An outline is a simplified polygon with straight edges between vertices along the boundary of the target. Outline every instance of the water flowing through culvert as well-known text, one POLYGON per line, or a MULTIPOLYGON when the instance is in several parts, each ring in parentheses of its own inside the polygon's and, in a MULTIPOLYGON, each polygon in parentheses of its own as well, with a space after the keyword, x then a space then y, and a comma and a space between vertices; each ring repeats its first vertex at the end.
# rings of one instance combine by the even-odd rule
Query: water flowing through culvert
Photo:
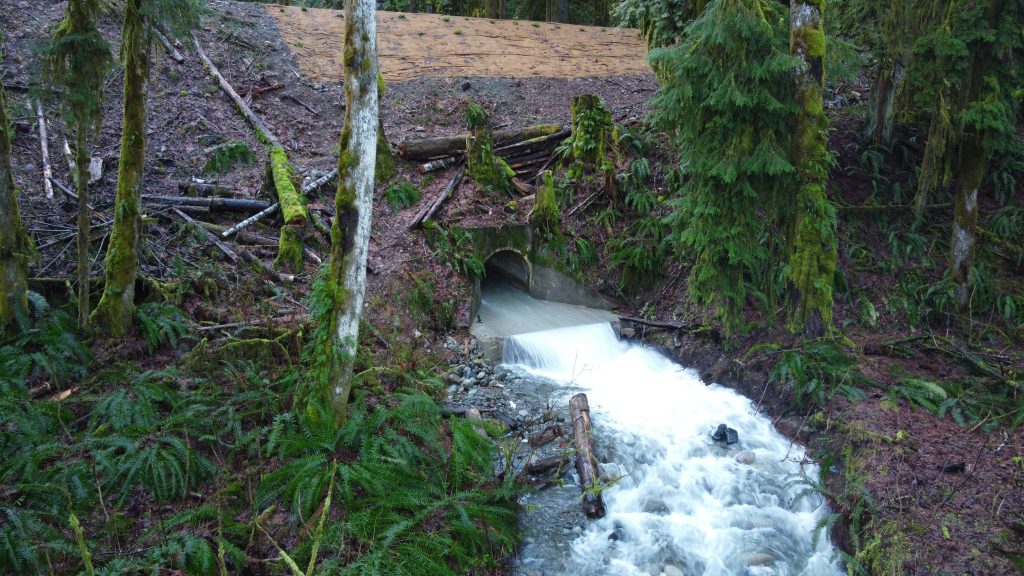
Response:
MULTIPOLYGON (((507 337, 503 347, 504 363, 524 380, 522 386, 539 386, 565 400, 579 390, 588 394, 598 452, 604 475, 620 478, 603 491, 608 514, 602 519, 557 532, 558 538, 530 533, 541 520, 524 517, 525 540, 516 573, 529 576, 732 575, 827 576, 843 574, 826 532, 815 538, 815 529, 828 513, 825 502, 800 482, 801 474, 817 479, 817 466, 806 461, 804 449, 777 433, 768 419, 756 413, 750 401, 727 388, 703 383, 695 371, 682 368, 650 348, 619 341, 609 324, 594 324, 507 337), (709 438, 720 423, 725 423, 739 432, 739 443, 725 447, 709 438)), ((552 488, 561 496, 542 493, 527 498, 527 510, 539 510, 546 506, 579 506, 579 487, 552 488)))

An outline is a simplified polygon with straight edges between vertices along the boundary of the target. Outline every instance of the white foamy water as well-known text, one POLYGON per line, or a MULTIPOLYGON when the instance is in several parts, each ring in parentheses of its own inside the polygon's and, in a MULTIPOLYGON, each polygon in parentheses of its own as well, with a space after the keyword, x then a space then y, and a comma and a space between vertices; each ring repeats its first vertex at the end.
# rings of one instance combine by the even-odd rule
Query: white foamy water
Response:
POLYGON ((622 477, 603 492, 608 515, 591 523, 571 544, 571 558, 554 570, 542 569, 544 575, 620 576, 674 574, 713 576, 739 575, 836 576, 843 574, 826 532, 814 543, 815 526, 829 513, 822 499, 814 494, 800 496, 808 486, 800 482, 801 473, 817 479, 818 467, 805 459, 805 450, 776 432, 767 418, 755 413, 750 401, 729 389, 703 383, 694 370, 683 369, 655 351, 619 341, 607 323, 531 333, 505 339, 504 362, 530 374, 580 388, 589 397, 598 448, 603 474, 622 477), (739 443, 725 448, 709 438, 721 422, 739 431, 739 443), (755 455, 752 464, 741 463, 734 458, 742 451, 755 455))

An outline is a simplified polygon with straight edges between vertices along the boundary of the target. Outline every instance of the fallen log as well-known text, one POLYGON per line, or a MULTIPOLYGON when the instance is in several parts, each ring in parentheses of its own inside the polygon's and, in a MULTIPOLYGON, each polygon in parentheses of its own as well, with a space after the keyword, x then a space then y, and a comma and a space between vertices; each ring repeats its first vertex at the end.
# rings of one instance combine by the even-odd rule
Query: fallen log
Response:
POLYGON ((191 181, 178 183, 179 194, 191 196, 211 196, 229 194, 234 194, 234 191, 226 189, 216 182, 208 182, 194 177, 191 181))
POLYGON ((272 203, 264 200, 229 198, 208 198, 180 196, 143 195, 142 199, 143 203, 179 206, 186 206, 206 208, 212 211, 218 211, 258 213, 270 207, 272 203))
POLYGON ((272 279, 279 282, 290 282, 294 280, 294 276, 286 274, 279 273, 268 266, 250 252, 242 247, 238 247, 237 251, 228 246, 226 243, 219 239, 215 233, 206 227, 200 222, 192 218, 184 212, 177 208, 173 208, 172 211, 185 221, 199 226, 205 233, 205 239, 219 249, 231 262, 236 263, 240 257, 247 262, 257 267, 265 274, 272 279))
POLYGON ((599 518, 605 516, 605 508, 601 494, 598 465, 593 453, 593 443, 589 405, 586 394, 580 393, 572 397, 569 402, 570 416, 573 423, 575 437, 576 455, 575 466, 583 493, 583 509, 588 518, 599 518))
POLYGON ((238 110, 249 123, 257 133, 257 137, 260 141, 273 147, 282 147, 280 142, 261 118, 254 113, 219 71, 203 50, 197 38, 194 34, 192 39, 198 55, 212 77, 216 79, 220 87, 230 98, 238 110))
POLYGON ((178 64, 182 64, 185 60, 184 56, 173 46, 168 38, 161 30, 154 26, 151 30, 165 50, 168 56, 178 64))
POLYGON ((446 187, 434 202, 422 210, 412 222, 409 227, 411 229, 418 227, 431 218, 443 204, 457 187, 463 178, 465 171, 465 167, 461 167, 446 187))
POLYGON ((420 165, 418 169, 419 173, 424 174, 444 169, 456 165, 464 159, 464 156, 460 154, 428 162, 420 165))
MULTIPOLYGON (((277 240, 269 237, 242 230, 234 234, 233 241, 239 244, 259 246, 277 246, 277 240)), ((221 225, 197 220, 198 223, 205 228, 219 235, 224 239, 223 234, 229 227, 221 225)), ((186 207, 180 208, 187 213, 186 207)))
POLYGON ((530 446, 535 447, 539 447, 551 442, 556 438, 564 436, 564 430, 557 424, 548 427, 538 434, 530 436, 529 441, 530 446))
MULTIPOLYGON (((461 134, 455 136, 431 138, 403 142, 398 145, 399 156, 404 160, 427 160, 434 158, 451 156, 465 151, 468 134, 461 134)), ((522 141, 555 134, 562 131, 562 126, 547 124, 517 129, 496 131, 494 135, 496 147, 522 141)))
POLYGON ((524 474, 532 475, 545 473, 554 470, 559 471, 563 470, 568 463, 568 457, 565 453, 543 458, 526 464, 523 469, 524 474))
POLYGON ((50 162, 48 146, 48 135, 45 117, 41 101, 37 99, 36 104, 36 109, 43 169, 44 194, 46 199, 50 200, 54 199, 53 186, 51 182, 52 176, 52 168, 50 162))
POLYGON ((290 271, 302 271, 303 239, 309 216, 298 180, 283 148, 276 146, 270 149, 267 167, 267 187, 272 189, 277 197, 284 224, 281 228, 278 255, 274 264, 290 271))
POLYGON ((220 234, 223 239, 227 239, 236 233, 266 217, 271 215, 277 211, 279 204, 273 204, 267 208, 226 229, 222 232, 220 234))
POLYGON ((532 138, 501 147, 495 148, 495 153, 504 157, 527 154, 544 150, 549 150, 555 147, 572 134, 567 130, 563 130, 553 134, 532 138))
POLYGON ((310 182, 307 184, 303 185, 301 191, 303 195, 307 195, 315 191, 319 191, 320 188, 338 177, 337 167, 330 172, 319 178, 310 182))

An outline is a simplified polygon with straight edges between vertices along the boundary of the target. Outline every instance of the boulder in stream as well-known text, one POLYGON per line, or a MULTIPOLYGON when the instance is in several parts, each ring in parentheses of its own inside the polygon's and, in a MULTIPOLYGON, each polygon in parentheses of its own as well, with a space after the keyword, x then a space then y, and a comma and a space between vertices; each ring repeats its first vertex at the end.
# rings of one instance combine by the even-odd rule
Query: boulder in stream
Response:
POLYGON ((738 432, 724 424, 720 424, 712 436, 712 440, 729 445, 738 443, 738 432))

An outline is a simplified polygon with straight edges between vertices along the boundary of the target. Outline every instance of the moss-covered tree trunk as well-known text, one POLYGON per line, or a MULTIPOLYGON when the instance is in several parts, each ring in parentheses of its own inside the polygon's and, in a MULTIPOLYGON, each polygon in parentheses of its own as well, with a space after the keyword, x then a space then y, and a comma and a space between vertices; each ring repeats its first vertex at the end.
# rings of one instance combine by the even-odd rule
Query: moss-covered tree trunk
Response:
POLYGON ((267 187, 272 187, 277 197, 284 223, 280 230, 279 249, 274 265, 291 272, 298 272, 302 270, 303 258, 303 242, 306 225, 309 220, 309 215, 301 189, 301 184, 291 165, 284 149, 278 146, 270 148, 266 173, 267 187))
POLYGON ((615 184, 615 167, 608 151, 612 142, 613 125, 611 112, 603 103, 599 96, 590 94, 574 96, 571 100, 572 157, 574 164, 569 171, 569 179, 576 180, 581 174, 581 170, 590 169, 598 171, 604 176, 605 190, 611 203, 617 203, 615 184))
POLYGON ((88 128, 79 125, 76 129, 76 162, 78 205, 77 216, 77 257, 78 263, 77 276, 78 290, 77 288, 79 326, 84 329, 90 325, 90 264, 89 253, 91 238, 89 211, 89 189, 88 185, 89 177, 88 169, 90 158, 88 151, 88 128))
POLYGON ((378 117, 377 150, 375 182, 379 184, 385 183, 390 181, 394 175, 395 170, 394 157, 391 147, 386 135, 383 120, 383 115, 380 111, 386 89, 386 85, 383 76, 380 72, 378 61, 378 117))
POLYGON ((102 120, 104 78, 110 62, 109 46, 96 27, 95 18, 99 8, 98 0, 69 0, 64 19, 55 30, 53 41, 45 54, 44 63, 44 74, 61 95, 65 118, 75 137, 76 184, 79 196, 77 245, 78 271, 79 324, 84 328, 89 325, 90 298, 89 289, 89 250, 90 234, 88 180, 89 155, 88 150, 89 131, 98 130, 102 120))
POLYGON ((790 241, 789 278, 792 287, 794 329, 802 330, 811 335, 821 335, 831 323, 833 299, 832 291, 837 255, 835 234, 836 220, 835 210, 826 194, 828 156, 823 105, 825 40, 822 18, 823 0, 791 1, 790 24, 790 53, 802 61, 794 74, 794 93, 799 109, 794 130, 791 162, 796 169, 797 187, 790 241))
POLYGON ((955 149, 957 139, 950 118, 952 113, 943 95, 940 94, 939 101, 933 110, 915 195, 913 213, 913 226, 917 229, 923 222, 927 205, 934 191, 948 187, 951 176, 952 153, 955 149))
POLYGON ((135 283, 138 271, 138 245, 141 233, 140 201, 145 159, 147 82, 149 70, 149 40, 141 14, 143 0, 129 0, 125 6, 121 52, 124 67, 123 126, 122 130, 113 226, 105 262, 105 280, 103 294, 92 316, 95 325, 115 336, 123 335, 130 329, 134 312, 135 283))
POLYGON ((512 188, 511 178, 515 176, 514 170, 508 165, 506 161, 495 154, 494 134, 488 126, 477 126, 472 128, 466 139, 466 156, 467 174, 488 191, 504 194, 510 192, 512 188))
POLYGON ((879 62, 870 95, 869 114, 867 128, 867 134, 870 141, 876 144, 891 141, 894 125, 894 116, 896 96, 905 74, 903 62, 896 56, 890 55, 879 62))
POLYGON ((11 131, 6 114, 6 105, 3 87, 0 83, 0 336, 16 328, 15 320, 18 315, 25 317, 27 310, 27 263, 31 246, 26 230, 21 223, 11 157, 11 131))
POLYGON ((327 352, 331 359, 329 388, 325 394, 332 402, 336 423, 344 422, 352 386, 353 365, 358 343, 359 327, 365 291, 365 281, 370 235, 378 134, 378 91, 375 8, 374 0, 347 0, 345 17, 344 84, 346 99, 345 117, 340 142, 338 185, 335 202, 336 214, 332 227, 332 253, 327 285, 333 301, 332 314, 333 336, 327 352))
MULTIPOLYGON (((956 164, 956 191, 948 277, 955 287, 958 304, 963 307, 968 303, 970 292, 970 273, 975 253, 978 215, 978 193, 984 179, 990 155, 982 130, 987 127, 969 125, 965 127, 956 164)), ((986 89, 986 78, 992 66, 993 55, 990 43, 980 41, 975 43, 972 59, 970 83, 966 91, 965 105, 980 101, 986 89)), ((989 0, 984 14, 991 30, 995 29, 1003 11, 1004 0, 989 0)))

